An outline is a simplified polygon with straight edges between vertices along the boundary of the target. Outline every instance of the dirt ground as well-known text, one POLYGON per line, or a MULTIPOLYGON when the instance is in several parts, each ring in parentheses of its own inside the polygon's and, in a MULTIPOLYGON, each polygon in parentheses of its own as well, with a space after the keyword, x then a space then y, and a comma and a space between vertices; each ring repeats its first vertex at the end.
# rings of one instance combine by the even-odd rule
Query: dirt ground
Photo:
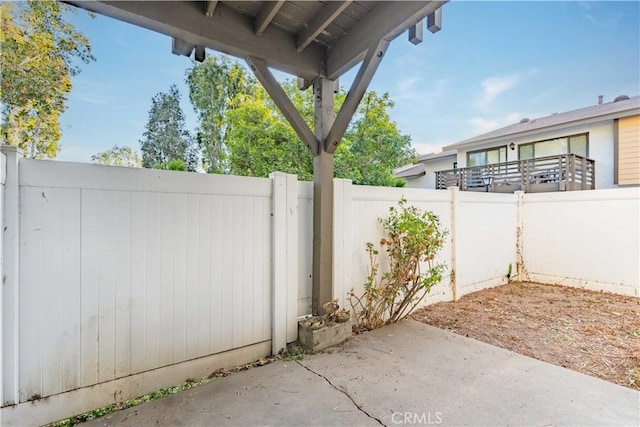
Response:
POLYGON ((511 283, 506 285, 465 295, 458 302, 438 303, 417 311, 412 315, 413 319, 429 324, 528 356, 628 387, 640 390, 640 298, 629 297, 566 287, 528 283, 511 283))

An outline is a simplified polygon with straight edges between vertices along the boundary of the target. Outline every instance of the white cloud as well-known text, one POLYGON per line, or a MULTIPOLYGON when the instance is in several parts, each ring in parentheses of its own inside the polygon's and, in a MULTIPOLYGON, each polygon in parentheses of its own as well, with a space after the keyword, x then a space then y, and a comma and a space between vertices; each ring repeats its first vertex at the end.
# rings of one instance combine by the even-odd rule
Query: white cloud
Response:
POLYGON ((418 142, 412 142, 412 146, 420 156, 421 155, 432 153, 437 153, 442 151, 442 147, 452 142, 438 142, 434 143, 418 142))
POLYGON ((400 94, 404 94, 413 90, 415 86, 420 80, 420 78, 416 76, 412 77, 404 78, 397 83, 398 90, 400 94))
POLYGON ((444 99, 449 92, 451 84, 451 80, 447 78, 441 78, 434 81, 427 80, 417 77, 409 77, 397 83, 397 90, 392 93, 392 99, 396 102, 396 106, 411 100, 412 109, 418 104, 420 109, 423 113, 430 111, 444 99))
POLYGON ((483 97, 480 103, 488 104, 492 102, 498 95, 514 87, 518 80, 518 76, 512 75, 514 76, 496 77, 491 77, 486 79, 481 82, 481 85, 483 89, 483 97))
POLYGON ((519 122, 522 118, 527 116, 517 112, 511 112, 498 117, 488 118, 475 117, 469 120, 469 123, 472 127, 475 135, 486 133, 505 126, 519 122))
POLYGON ((469 120, 469 124, 473 127, 475 133, 482 134, 498 128, 499 124, 498 120, 494 119, 477 118, 473 118, 469 120))
POLYGON ((581 12, 582 17, 588 21, 596 28, 610 30, 616 30, 619 26, 620 21, 624 18, 622 13, 618 12, 607 15, 601 10, 594 10, 594 7, 598 7, 597 2, 593 5, 589 2, 583 2, 581 1, 576 4, 582 9, 581 12))
POLYGON ((531 103, 535 103, 540 101, 553 95, 558 92, 562 88, 558 86, 543 92, 541 92, 530 98, 529 98, 528 102, 531 103))
POLYGON ((111 106, 109 107, 120 109, 127 109, 127 106, 111 93, 107 91, 110 90, 101 83, 97 83, 86 80, 75 83, 72 91, 70 97, 74 98, 81 101, 93 104, 111 106))

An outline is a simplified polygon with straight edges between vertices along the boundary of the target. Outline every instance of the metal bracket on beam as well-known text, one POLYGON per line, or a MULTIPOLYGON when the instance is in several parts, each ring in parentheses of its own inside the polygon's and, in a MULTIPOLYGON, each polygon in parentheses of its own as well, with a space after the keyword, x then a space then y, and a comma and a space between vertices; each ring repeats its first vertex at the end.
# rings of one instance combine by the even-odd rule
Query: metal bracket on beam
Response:
POLYGON ((311 152, 314 157, 319 153, 319 142, 311 130, 269 69, 264 61, 256 58, 248 57, 246 61, 250 68, 254 73, 265 89, 269 94, 298 136, 311 152))
POLYGON ((327 137, 326 141, 325 150, 329 153, 334 153, 365 92, 375 73, 389 45, 389 41, 383 39, 371 46, 368 50, 346 98, 327 137))
POLYGON ((409 41, 410 42, 415 45, 416 45, 420 44, 423 40, 423 20, 421 20, 409 29, 408 37, 409 41))
POLYGON ((436 33, 442 29, 442 8, 438 8, 432 13, 427 16, 427 29, 432 33, 436 33))
POLYGON ((195 45, 188 43, 183 40, 174 37, 172 40, 172 53, 176 55, 183 55, 189 57, 195 47, 195 45))

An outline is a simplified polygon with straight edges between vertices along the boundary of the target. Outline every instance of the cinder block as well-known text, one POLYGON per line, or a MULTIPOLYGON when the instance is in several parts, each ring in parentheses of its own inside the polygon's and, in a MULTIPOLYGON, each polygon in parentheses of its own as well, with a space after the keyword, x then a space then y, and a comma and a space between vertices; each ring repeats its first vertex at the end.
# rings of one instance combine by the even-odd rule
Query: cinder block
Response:
POLYGON ((341 343, 350 337, 352 333, 352 321, 350 320, 343 323, 335 323, 321 327, 323 328, 314 330, 300 322, 299 321, 298 334, 298 341, 306 348, 314 350, 321 350, 325 348, 337 345, 341 343))

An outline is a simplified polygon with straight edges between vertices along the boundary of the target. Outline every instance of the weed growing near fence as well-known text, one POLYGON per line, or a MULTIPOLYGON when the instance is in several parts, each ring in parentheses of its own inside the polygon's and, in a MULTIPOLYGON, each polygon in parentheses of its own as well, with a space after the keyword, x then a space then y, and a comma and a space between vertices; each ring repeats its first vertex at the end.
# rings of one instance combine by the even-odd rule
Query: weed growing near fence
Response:
POLYGON ((381 273, 378 258, 379 252, 371 242, 367 243, 366 248, 370 260, 369 272, 363 295, 357 296, 352 290, 349 295, 350 304, 356 313, 356 329, 361 330, 371 330, 403 319, 421 302, 435 284, 441 281, 447 265, 435 262, 435 257, 443 245, 448 231, 441 228, 438 216, 429 211, 423 212, 413 206, 407 206, 407 202, 404 198, 399 201, 398 207, 391 207, 387 218, 378 218, 388 236, 380 239, 380 246, 387 254, 389 261, 389 271, 381 273))

